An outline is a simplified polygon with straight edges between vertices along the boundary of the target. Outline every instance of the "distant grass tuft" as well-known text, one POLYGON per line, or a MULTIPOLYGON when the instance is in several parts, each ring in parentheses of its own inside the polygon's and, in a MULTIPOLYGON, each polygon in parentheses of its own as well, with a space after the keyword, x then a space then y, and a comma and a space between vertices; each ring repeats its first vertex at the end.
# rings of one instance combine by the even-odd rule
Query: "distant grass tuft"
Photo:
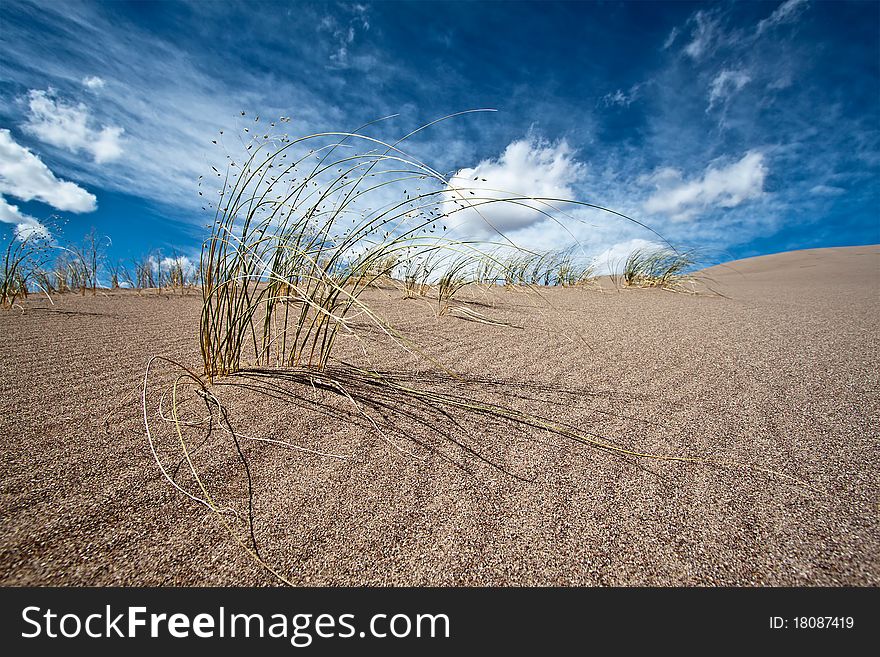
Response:
POLYGON ((685 285, 694 281, 693 277, 688 274, 695 262, 690 252, 680 253, 671 249, 661 248, 653 249, 638 249, 632 252, 625 262, 622 275, 625 286, 649 288, 653 287, 676 291, 686 291, 685 285))

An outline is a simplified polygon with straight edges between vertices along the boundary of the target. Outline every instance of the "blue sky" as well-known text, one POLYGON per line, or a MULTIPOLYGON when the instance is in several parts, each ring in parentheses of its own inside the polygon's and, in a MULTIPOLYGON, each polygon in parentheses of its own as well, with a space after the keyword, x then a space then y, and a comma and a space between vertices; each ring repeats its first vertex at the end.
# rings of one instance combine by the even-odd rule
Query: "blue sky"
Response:
MULTIPOLYGON (((0 17, 0 232, 39 230, 52 214, 63 217, 63 228, 52 228, 58 241, 77 241, 93 226, 112 239, 109 257, 126 259, 157 248, 196 259, 208 219, 196 182, 218 160, 214 140, 221 129, 233 134, 253 116, 291 116, 290 134, 349 129, 391 113, 400 115, 371 129, 374 136, 391 139, 442 115, 474 108, 494 108, 498 112, 469 114, 434 126, 407 143, 408 152, 448 176, 487 178, 506 189, 533 195, 560 195, 614 208, 650 225, 677 246, 702 248, 710 262, 792 249, 880 243, 880 3, 801 0, 742 3, 472 3, 143 2, 82 3, 4 1, 0 17)), ((528 218, 498 208, 492 218, 514 242, 537 248, 565 247, 573 235, 592 254, 621 254, 654 236, 626 222, 588 212, 570 231, 534 215, 528 218)))

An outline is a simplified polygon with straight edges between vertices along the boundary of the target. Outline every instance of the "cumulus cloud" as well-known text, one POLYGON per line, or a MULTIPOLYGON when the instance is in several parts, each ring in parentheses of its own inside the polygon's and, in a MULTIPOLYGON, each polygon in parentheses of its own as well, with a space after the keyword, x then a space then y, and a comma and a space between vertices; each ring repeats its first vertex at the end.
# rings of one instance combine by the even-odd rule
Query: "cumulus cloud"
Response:
POLYGON ((37 219, 20 211, 18 207, 7 202, 3 196, 0 196, 0 222, 14 224, 14 234, 17 239, 24 240, 33 237, 50 237, 50 231, 37 219))
POLYGON ((147 261, 150 268, 156 281, 161 281, 162 285, 173 284, 190 284, 196 280, 198 271, 196 262, 184 255, 175 255, 171 257, 164 257, 158 253, 150 256, 147 261), (183 279, 171 280, 172 272, 183 275, 183 279), (179 272, 176 271, 179 266, 179 272))
POLYGON ((20 241, 43 239, 48 239, 52 237, 50 230, 44 225, 38 221, 26 223, 21 223, 15 226, 14 231, 15 238, 20 241))
POLYGON ((768 17, 760 21, 757 26, 757 33, 761 34, 767 30, 781 24, 795 21, 806 8, 809 0, 788 0, 783 3, 768 17))
POLYGON ((180 255, 180 256, 158 258, 153 256, 150 257, 150 262, 155 270, 167 273, 172 267, 179 266, 187 279, 193 278, 197 271, 196 264, 187 256, 180 255))
POLYGON ((444 194, 443 208, 446 213, 453 212, 449 222, 464 233, 494 233, 493 227, 503 233, 523 228, 546 218, 533 208, 548 211, 547 206, 536 202, 525 202, 525 206, 512 203, 493 203, 482 205, 487 199, 510 199, 523 196, 566 199, 574 197, 573 185, 582 174, 584 167, 573 158, 572 150, 564 140, 553 144, 530 139, 512 142, 498 158, 484 160, 472 168, 461 169, 451 178, 444 194))
POLYGON ((82 85, 91 90, 96 91, 102 89, 105 85, 105 81, 101 78, 97 76, 89 76, 82 79, 82 85))
POLYGON ((763 186, 767 171, 762 153, 755 151, 749 151, 738 161, 720 169, 710 165, 699 179, 687 181, 683 180, 680 172, 673 169, 664 169, 644 180, 653 182, 658 190, 645 201, 644 208, 647 212, 667 215, 674 221, 683 221, 693 217, 702 211, 715 208, 732 208, 748 200, 760 197, 763 193, 763 186))
POLYGON ((0 194, 8 194, 24 201, 39 200, 59 210, 77 212, 91 212, 97 208, 96 197, 74 183, 58 179, 40 159, 28 149, 14 141, 8 129, 0 129, 0 194))
POLYGON ((751 77, 747 72, 740 70, 728 70, 726 69, 719 72, 717 76, 713 79, 710 85, 709 100, 707 111, 712 109, 716 104, 728 98, 742 88, 751 81, 751 77))
POLYGON ((82 151, 90 153, 97 164, 108 162, 119 158, 122 154, 121 137, 124 131, 120 126, 105 126, 99 129, 91 127, 92 119, 89 109, 82 103, 70 105, 57 98, 51 89, 47 91, 41 90, 31 90, 28 95, 29 114, 25 129, 40 140, 75 153, 82 151))

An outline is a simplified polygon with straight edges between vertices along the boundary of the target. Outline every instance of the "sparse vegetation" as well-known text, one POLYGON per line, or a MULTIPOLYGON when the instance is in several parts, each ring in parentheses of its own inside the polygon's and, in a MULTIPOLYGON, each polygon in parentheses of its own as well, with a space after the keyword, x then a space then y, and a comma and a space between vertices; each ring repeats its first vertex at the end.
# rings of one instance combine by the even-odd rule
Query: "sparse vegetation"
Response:
POLYGON ((668 248, 654 248, 652 249, 637 249, 628 257, 623 267, 622 278, 625 285, 632 287, 653 287, 671 290, 684 290, 686 284, 692 282, 693 278, 687 274, 694 262, 690 253, 680 253, 668 248))
POLYGON ((152 260, 150 256, 142 256, 134 260, 133 264, 135 275, 135 287, 139 289, 149 289, 157 287, 152 260))
POLYGON ((29 291, 29 282, 33 279, 35 283, 39 284, 40 274, 43 266, 48 259, 50 246, 48 236, 40 231, 30 231, 22 233, 18 233, 6 238, 7 243, 3 253, 2 271, 0 271, 0 308, 12 308, 18 300, 27 298, 29 291))
POLYGON ((94 227, 84 238, 81 244, 73 246, 67 248, 72 257, 67 260, 68 274, 70 278, 70 289, 79 289, 80 293, 84 295, 87 290, 91 290, 92 294, 96 294, 98 285, 98 272, 104 256, 103 249, 103 242, 106 238, 99 237, 94 227))
POLYGON ((435 272, 440 264, 436 251, 423 253, 418 257, 407 257, 401 266, 405 298, 415 298, 424 297, 430 292, 431 286, 430 282, 433 278, 435 272))
MULTIPOLYGON (((451 392, 424 389, 411 379, 331 361, 337 336, 343 332, 359 341, 365 319, 391 340, 413 352, 417 348, 383 319, 362 299, 364 291, 398 274, 407 297, 422 297, 436 287, 440 315, 454 314, 467 320, 516 328, 510 324, 490 320, 462 304, 450 305, 456 294, 470 284, 520 286, 577 286, 591 280, 593 268, 570 250, 536 253, 498 245, 479 245, 433 234, 449 215, 479 205, 509 201, 478 196, 479 190, 467 190, 466 202, 447 203, 448 182, 429 167, 403 154, 398 145, 366 137, 357 132, 311 135, 298 139, 267 135, 246 144, 248 155, 240 165, 231 157, 228 171, 213 170, 219 189, 213 227, 203 248, 199 267, 203 301, 199 333, 203 366, 201 375, 169 359, 151 358, 142 389, 144 424, 153 454, 164 476, 182 494, 214 511, 233 537, 258 562, 283 581, 289 581, 260 555, 253 524, 253 506, 248 502, 249 538, 243 539, 230 516, 245 517, 217 501, 199 475, 183 432, 186 426, 204 426, 181 418, 181 400, 187 387, 209 407, 211 426, 220 426, 229 435, 252 484, 241 441, 254 439, 235 432, 226 409, 211 388, 218 377, 233 387, 240 378, 260 380, 260 386, 239 384, 278 399, 297 395, 280 386, 282 381, 338 394, 398 452, 410 454, 382 431, 386 410, 399 407, 424 409, 448 419, 471 415, 527 431, 539 431, 616 454, 646 459, 741 467, 737 462, 656 453, 627 447, 545 417, 451 392), (151 366, 163 359, 180 373, 162 397, 171 401, 171 415, 161 419, 172 424, 179 443, 182 463, 187 462, 199 489, 185 490, 162 463, 150 425, 147 398, 151 366), (387 198, 394 186, 406 187, 399 198, 387 198), (359 153, 355 146, 364 141, 370 149, 359 153)), ((672 287, 680 282, 689 263, 657 254, 631 261, 629 283, 640 281, 672 287)), ((783 473, 756 468, 801 483, 783 473)), ((453 386, 457 378, 453 373, 446 381, 453 386)), ((532 202, 549 204, 549 200, 527 199, 532 202)), ((151 275, 143 268, 143 283, 151 275)))
POLYGON ((452 257, 446 266, 438 281, 438 294, 439 314, 444 315, 449 311, 450 303, 455 295, 466 286, 474 282, 474 268, 478 265, 480 258, 470 254, 463 254, 452 257))

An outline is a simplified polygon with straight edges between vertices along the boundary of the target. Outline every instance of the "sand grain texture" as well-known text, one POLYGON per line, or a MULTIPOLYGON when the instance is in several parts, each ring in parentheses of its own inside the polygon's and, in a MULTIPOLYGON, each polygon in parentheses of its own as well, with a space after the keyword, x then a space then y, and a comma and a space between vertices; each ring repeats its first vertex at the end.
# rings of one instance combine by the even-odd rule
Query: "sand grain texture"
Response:
MULTIPOLYGON (((871 246, 796 252, 745 260, 708 270, 721 296, 676 294, 655 290, 547 290, 542 299, 502 289, 474 298, 473 309, 524 328, 485 325, 455 317, 437 317, 429 305, 386 290, 369 293, 379 312, 460 375, 458 381, 430 374, 428 364, 369 333, 365 353, 352 338, 340 339, 338 357, 400 373, 420 373, 411 385, 513 406, 649 452, 735 460, 783 471, 812 483, 818 494, 747 468, 720 468, 623 457, 465 412, 451 418, 392 400, 384 415, 370 411, 386 429, 387 441, 341 396, 284 381, 292 397, 274 398, 236 386, 213 386, 237 431, 350 456, 344 461, 244 440, 253 483, 254 530, 262 556, 298 585, 880 585, 880 534, 878 328, 880 316, 880 248, 871 246)), ((246 555, 209 510, 184 498, 162 478, 149 451, 140 416, 139 386, 150 355, 167 355, 198 369, 198 297, 119 293, 28 300, 23 311, 0 312, 0 446, 4 467, 0 508, 0 582, 6 585, 262 585, 277 582, 246 555)), ((245 509, 246 478, 228 435, 216 430, 194 456, 209 487, 236 508, 245 509)), ((171 381, 172 369, 159 362, 147 402, 162 454, 174 465, 174 435, 155 414, 163 386, 171 381)), ((180 482, 191 487, 184 467, 180 482)))

